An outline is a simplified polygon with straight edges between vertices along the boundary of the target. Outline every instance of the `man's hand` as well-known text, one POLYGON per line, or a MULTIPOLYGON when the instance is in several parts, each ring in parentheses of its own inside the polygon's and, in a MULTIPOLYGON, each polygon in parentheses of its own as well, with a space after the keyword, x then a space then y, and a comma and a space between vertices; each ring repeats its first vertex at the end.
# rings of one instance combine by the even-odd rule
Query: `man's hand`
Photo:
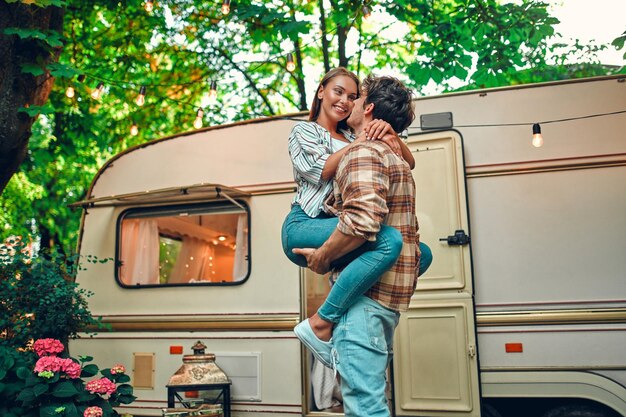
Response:
POLYGON ((330 262, 322 255, 322 251, 318 249, 308 248, 294 248, 292 251, 293 253, 304 256, 306 259, 308 268, 314 272, 319 274, 323 274, 327 273, 330 269, 330 262))

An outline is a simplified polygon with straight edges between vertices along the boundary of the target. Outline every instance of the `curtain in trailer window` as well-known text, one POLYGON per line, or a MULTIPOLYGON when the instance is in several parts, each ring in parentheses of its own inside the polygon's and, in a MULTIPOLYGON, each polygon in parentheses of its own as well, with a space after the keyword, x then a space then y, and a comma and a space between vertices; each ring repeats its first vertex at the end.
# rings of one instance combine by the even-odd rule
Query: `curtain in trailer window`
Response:
POLYGON ((129 279, 125 283, 130 285, 143 284, 159 284, 159 234, 157 221, 152 219, 128 219, 123 222, 121 249, 123 262, 121 266, 121 275, 129 279))
POLYGON ((244 279, 248 272, 248 264, 247 260, 248 248, 248 231, 247 216, 244 214, 240 214, 237 223, 237 232, 235 244, 235 251, 233 269, 233 279, 235 281, 244 279))

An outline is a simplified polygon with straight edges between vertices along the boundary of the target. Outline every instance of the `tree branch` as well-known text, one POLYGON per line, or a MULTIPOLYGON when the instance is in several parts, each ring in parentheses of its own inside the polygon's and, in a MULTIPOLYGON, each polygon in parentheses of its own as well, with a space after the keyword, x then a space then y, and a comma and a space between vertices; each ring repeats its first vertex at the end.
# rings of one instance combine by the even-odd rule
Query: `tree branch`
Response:
POLYGON ((231 59, 231 58, 224 50, 217 48, 215 50, 219 52, 220 56, 221 56, 232 65, 232 67, 242 74, 248 83, 251 88, 259 95, 267 107, 271 115, 275 115, 276 114, 271 104, 267 98, 258 88, 247 72, 231 59))

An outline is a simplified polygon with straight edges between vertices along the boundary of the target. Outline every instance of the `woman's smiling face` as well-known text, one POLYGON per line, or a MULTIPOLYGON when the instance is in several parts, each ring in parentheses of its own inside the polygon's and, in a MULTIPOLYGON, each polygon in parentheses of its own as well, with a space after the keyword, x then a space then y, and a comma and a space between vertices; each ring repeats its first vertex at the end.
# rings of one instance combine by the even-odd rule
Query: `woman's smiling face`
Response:
POLYGON ((345 75, 341 75, 332 78, 327 82, 325 86, 320 87, 318 93, 318 97, 321 101, 321 107, 320 116, 336 123, 347 118, 350 114, 354 106, 354 101, 358 98, 357 89, 357 85, 353 79, 345 75))

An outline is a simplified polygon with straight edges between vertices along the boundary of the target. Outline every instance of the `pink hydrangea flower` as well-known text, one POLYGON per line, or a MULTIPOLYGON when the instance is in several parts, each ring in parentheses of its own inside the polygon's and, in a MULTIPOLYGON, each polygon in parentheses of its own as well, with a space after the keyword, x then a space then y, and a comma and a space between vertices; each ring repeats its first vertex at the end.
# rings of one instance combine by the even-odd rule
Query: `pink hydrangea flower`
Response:
POLYGON ((102 417, 103 415, 103 409, 97 406, 93 406, 86 409, 85 410, 83 416, 86 417, 102 417))
POLYGON ((69 359, 64 359, 62 364, 61 366, 61 370, 66 373, 68 377, 72 379, 76 379, 79 378, 82 370, 80 364, 79 364, 68 358, 69 359))
POLYGON ((34 372, 39 373, 44 371, 59 372, 62 366, 62 360, 55 356, 43 356, 38 359, 35 365, 34 372))
POLYGON ((37 355, 41 357, 47 355, 55 356, 64 350, 64 346, 59 340, 50 338, 43 339, 39 339, 33 343, 33 348, 37 355))
POLYGON ((126 372, 125 366, 121 364, 117 364, 110 369, 112 375, 113 374, 122 374, 126 372))
POLYGON ((91 381, 86 384, 86 390, 93 394, 93 393, 104 394, 113 394, 116 390, 116 384, 107 378, 101 378, 96 380, 91 381))
POLYGON ((81 368, 79 364, 68 358, 61 358, 54 356, 41 356, 35 365, 34 372, 38 374, 45 372, 64 372, 69 378, 74 379, 79 378, 81 373, 81 368))

